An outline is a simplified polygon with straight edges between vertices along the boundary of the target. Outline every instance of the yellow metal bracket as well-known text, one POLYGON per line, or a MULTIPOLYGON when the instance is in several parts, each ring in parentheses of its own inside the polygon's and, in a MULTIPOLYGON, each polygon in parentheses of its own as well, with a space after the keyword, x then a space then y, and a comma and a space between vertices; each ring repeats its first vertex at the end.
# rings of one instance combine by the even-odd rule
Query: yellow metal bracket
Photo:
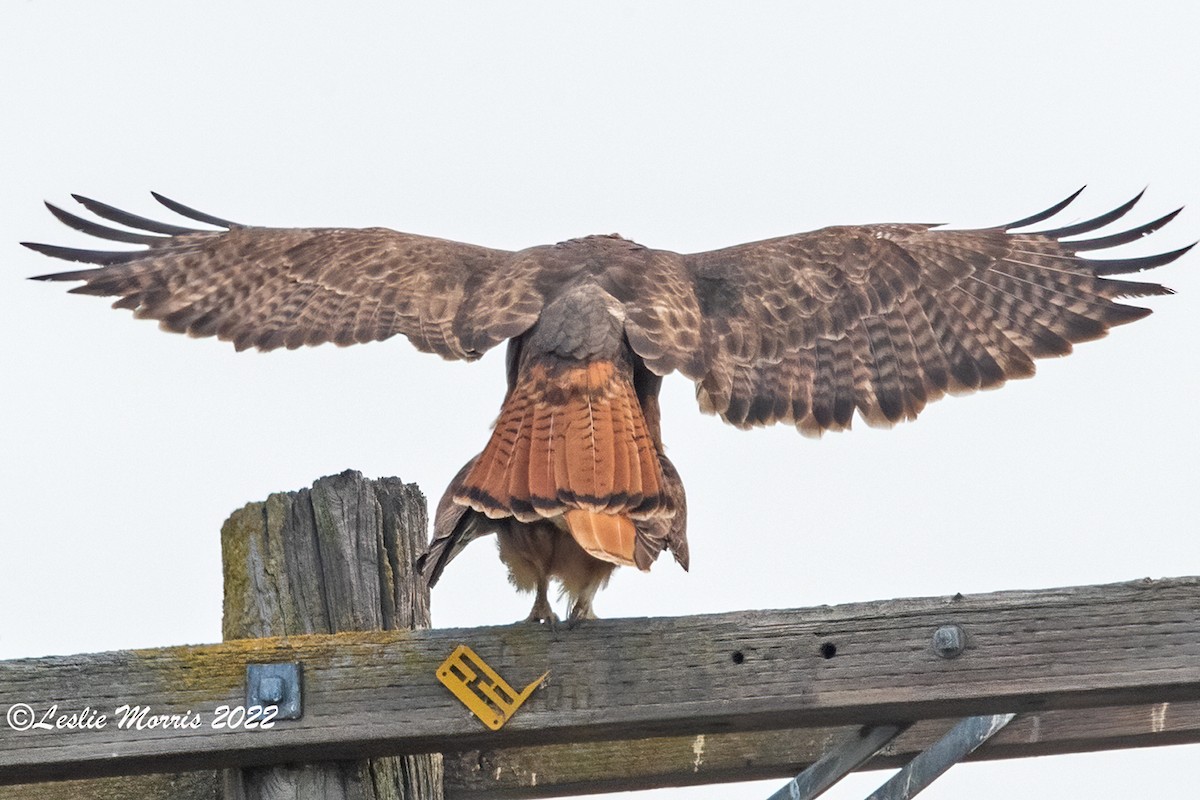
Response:
POLYGON ((466 645, 459 645, 438 668, 437 677, 467 708, 491 730, 499 730, 548 676, 548 671, 532 682, 519 693, 466 645))

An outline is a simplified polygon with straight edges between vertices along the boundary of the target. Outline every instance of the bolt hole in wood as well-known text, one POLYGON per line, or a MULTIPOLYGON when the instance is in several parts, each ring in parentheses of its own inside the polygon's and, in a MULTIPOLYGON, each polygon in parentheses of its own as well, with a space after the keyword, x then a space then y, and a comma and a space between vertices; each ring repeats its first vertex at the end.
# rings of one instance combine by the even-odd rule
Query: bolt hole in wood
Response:
POLYGON ((745 661, 745 657, 742 651, 734 651, 731 656, 733 664, 741 664, 745 661))
POLYGON ((820 648, 820 652, 823 658, 828 660, 836 656, 837 652, 837 646, 831 642, 824 642, 820 648))

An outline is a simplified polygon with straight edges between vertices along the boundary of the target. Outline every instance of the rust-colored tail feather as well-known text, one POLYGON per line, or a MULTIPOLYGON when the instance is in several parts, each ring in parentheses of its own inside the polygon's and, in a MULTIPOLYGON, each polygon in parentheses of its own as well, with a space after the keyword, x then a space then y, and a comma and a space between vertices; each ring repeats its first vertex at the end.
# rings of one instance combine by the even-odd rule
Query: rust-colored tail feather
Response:
POLYGON ((625 566, 635 566, 634 556, 636 535, 636 529, 629 517, 623 514, 610 514, 581 509, 573 509, 566 512, 564 516, 569 530, 576 542, 587 552, 598 559, 625 566))
POLYGON ((633 408, 637 411, 632 415, 633 427, 633 442, 635 446, 630 458, 637 458, 641 481, 641 493, 644 500, 635 507, 631 513, 634 518, 645 518, 656 515, 660 508, 667 504, 667 499, 662 493, 662 477, 657 453, 652 443, 644 417, 630 386, 630 395, 635 399, 633 408))
POLYGON ((620 404, 611 411, 610 421, 612 425, 613 445, 613 490, 606 510, 617 514, 629 498, 643 494, 639 463, 632 419, 632 411, 626 404, 620 404))
POLYGON ((633 520, 673 514, 673 503, 664 494, 658 455, 632 383, 612 362, 600 361, 571 367, 531 364, 506 399, 490 441, 453 498, 493 518, 512 516, 523 522, 566 515, 567 526, 580 545, 598 558, 622 564, 633 564, 635 529, 633 520))
MULTIPOLYGON (((532 398, 527 398, 526 402, 535 407, 530 426, 530 453, 528 473, 528 493, 531 511, 549 510, 557 506, 557 481, 555 477, 553 453, 553 438, 554 415, 546 403, 535 403, 532 398)), ((503 413, 500 421, 504 421, 503 413)))
POLYGON ((529 467, 531 451, 530 445, 532 428, 531 422, 533 410, 528 403, 524 403, 519 413, 518 427, 511 455, 506 467, 506 475, 502 474, 507 483, 506 489, 508 496, 520 503, 518 510, 527 515, 535 512, 532 506, 520 502, 520 500, 530 497, 530 472, 529 467))

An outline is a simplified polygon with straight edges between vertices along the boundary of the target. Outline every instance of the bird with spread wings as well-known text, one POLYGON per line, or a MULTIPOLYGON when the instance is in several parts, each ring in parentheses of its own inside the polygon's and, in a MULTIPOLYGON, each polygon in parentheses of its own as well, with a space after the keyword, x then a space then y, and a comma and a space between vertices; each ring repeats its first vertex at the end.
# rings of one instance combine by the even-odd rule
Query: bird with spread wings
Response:
POLYGON ((437 507, 433 538, 419 565, 430 586, 467 543, 482 535, 497 533, 500 554, 516 587, 536 594, 529 620, 555 621, 547 593, 550 579, 558 579, 570 601, 570 621, 593 617, 592 601, 619 564, 646 570, 665 548, 687 569, 685 490, 661 440, 658 395, 662 377, 676 370, 695 382, 700 408, 742 428, 785 422, 810 435, 849 428, 856 410, 868 424, 886 426, 916 417, 930 401, 1034 375, 1036 358, 1059 355, 1151 312, 1116 300, 1171 293, 1159 284, 1114 277, 1171 263, 1190 247, 1150 256, 1092 259, 1081 254, 1113 248, 1155 232, 1179 212, 1112 234, 1095 233, 1128 212, 1140 197, 1088 221, 1033 232, 1021 231, 1058 215, 1079 193, 1046 210, 1002 227, 958 231, 920 223, 832 227, 692 255, 652 249, 615 235, 588 237, 511 252, 378 228, 278 229, 237 224, 154 195, 166 207, 210 230, 153 221, 83 197, 74 198, 113 228, 46 204, 65 225, 102 239, 143 246, 133 250, 88 250, 29 243, 25 246, 50 256, 95 266, 37 277, 42 280, 83 282, 70 292, 120 298, 113 303, 168 330, 232 341, 238 350, 370 342, 404 334, 420 350, 469 361, 507 340, 507 390, 490 439, 454 478, 437 507))

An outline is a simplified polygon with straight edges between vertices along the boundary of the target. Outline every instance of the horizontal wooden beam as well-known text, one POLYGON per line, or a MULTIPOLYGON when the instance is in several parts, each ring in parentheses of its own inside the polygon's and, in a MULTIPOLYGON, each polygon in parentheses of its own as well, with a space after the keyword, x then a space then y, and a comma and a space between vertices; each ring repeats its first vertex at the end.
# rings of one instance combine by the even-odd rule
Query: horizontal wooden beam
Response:
MULTIPOLYGON (((537 798, 764 779, 792 777, 817 759, 832 744, 856 734, 857 727, 811 728, 523 747, 468 751, 444 756, 446 800, 468 800, 537 798)), ((968 760, 990 760, 1166 745, 1200 743, 1200 701, 1143 705, 1025 712, 971 756, 968 760)), ((200 771, 182 774, 136 776, 0 786, 0 800, 220 800, 220 772, 200 771)), ((898 767, 926 748, 954 724, 954 720, 925 720, 913 726, 863 769, 898 767)))
MULTIPOLYGON (((777 778, 782 781, 797 774, 821 756, 830 745, 857 735, 859 727, 817 727, 811 728, 719 734, 472 751, 447 755, 444 763, 446 800, 471 800, 552 797, 584 793, 612 792, 777 778)), ((991 760, 1200 742, 1200 701, 1115 707, 1024 712, 973 754, 968 760, 991 760)), ((901 767, 947 732, 957 719, 919 721, 861 769, 901 767)))
POLYGON ((0 710, 26 703, 41 720, 52 705, 60 716, 90 709, 110 715, 122 704, 149 706, 154 714, 178 714, 201 719, 199 728, 130 730, 116 726, 20 731, 0 720, 0 783, 426 752, 449 752, 620 739, 693 736, 824 725, 946 718, 964 715, 1200 700, 1200 578, 1185 578, 1091 587, 887 601, 797 610, 586 622, 573 630, 521 625, 469 629, 341 634, 0 662, 0 710), (549 679, 499 732, 486 729, 435 678, 436 667, 460 644, 467 644, 514 686, 522 686, 549 670, 549 679), (264 731, 213 730, 217 706, 242 704, 246 663, 300 660, 304 665, 304 717, 264 731), (966 651, 955 659, 940 658, 931 644, 935 630, 951 623, 964 631, 966 651))

